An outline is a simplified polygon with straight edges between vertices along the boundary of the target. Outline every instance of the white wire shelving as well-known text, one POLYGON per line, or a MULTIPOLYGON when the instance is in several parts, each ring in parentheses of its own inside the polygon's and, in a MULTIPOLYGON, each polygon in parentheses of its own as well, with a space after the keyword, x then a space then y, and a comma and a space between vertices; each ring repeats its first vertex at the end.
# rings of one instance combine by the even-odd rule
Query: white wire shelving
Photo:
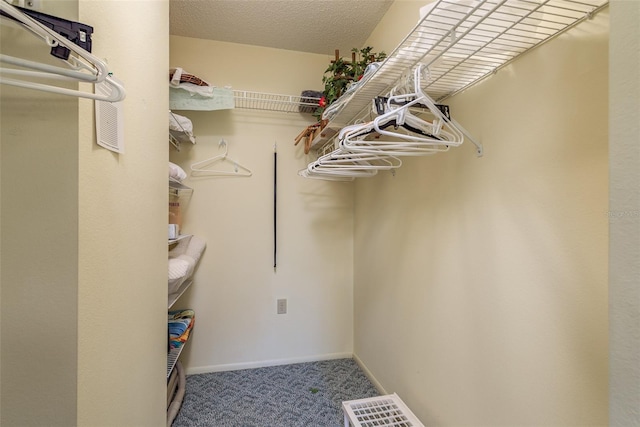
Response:
MULTIPOLYGON (((188 338, 187 341, 183 342, 180 346, 172 348, 167 355, 167 380, 168 380, 177 363, 180 356, 185 346, 189 342, 188 338)), ((190 321, 191 322, 195 321, 192 318, 190 321)))
MULTIPOLYGON (((187 290, 194 282, 191 280, 187 280, 181 284, 175 292, 169 295, 168 300, 168 309, 171 309, 177 301, 187 290)), ((187 236, 181 236, 180 238, 168 241, 170 245, 177 242, 182 238, 189 237, 187 236)))
MULTIPOLYGON (((278 112, 291 113, 301 113, 312 114, 317 108, 319 104, 320 98, 309 96, 302 96, 279 94, 242 90, 232 90, 233 102, 234 108, 243 109, 278 112)), ((181 143, 181 139, 187 139, 184 133, 169 131, 169 143, 178 151, 180 151, 181 143)), ((204 106, 201 110, 208 110, 204 106)))
POLYGON ((592 16, 609 5, 607 0, 440 0, 431 7, 410 33, 387 58, 368 80, 354 91, 348 100, 311 144, 312 149, 327 152, 333 148, 332 139, 345 126, 354 122, 368 112, 375 97, 385 95, 402 77, 410 69, 420 62, 428 65, 430 77, 424 88, 425 92, 437 102, 441 102, 490 76, 526 52, 543 44, 592 16))
POLYGON ((300 95, 301 96, 269 93, 244 90, 228 89, 221 89, 213 97, 193 96, 194 101, 189 104, 183 102, 181 98, 176 95, 176 100, 173 104, 172 109, 179 110, 193 110, 208 111, 232 109, 232 108, 282 112, 291 113, 313 113, 319 105, 320 98, 316 97, 300 95))
POLYGON ((183 196, 191 196, 193 192, 193 189, 183 184, 179 181, 173 178, 169 178, 168 184, 169 191, 169 195, 178 197, 183 196))
POLYGON ((318 106, 320 98, 313 97, 286 95, 239 90, 233 90, 235 108, 261 110, 291 113, 313 113, 318 106))

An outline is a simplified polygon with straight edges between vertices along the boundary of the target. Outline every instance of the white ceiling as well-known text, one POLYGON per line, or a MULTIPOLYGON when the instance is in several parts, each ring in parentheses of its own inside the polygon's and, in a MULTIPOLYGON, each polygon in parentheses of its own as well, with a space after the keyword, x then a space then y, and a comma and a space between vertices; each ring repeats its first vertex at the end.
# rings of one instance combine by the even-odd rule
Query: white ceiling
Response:
POLYGON ((361 48, 373 30, 394 0, 170 0, 170 34, 175 35, 315 53, 333 55, 335 49, 339 49, 342 56, 348 56, 352 48, 361 48))

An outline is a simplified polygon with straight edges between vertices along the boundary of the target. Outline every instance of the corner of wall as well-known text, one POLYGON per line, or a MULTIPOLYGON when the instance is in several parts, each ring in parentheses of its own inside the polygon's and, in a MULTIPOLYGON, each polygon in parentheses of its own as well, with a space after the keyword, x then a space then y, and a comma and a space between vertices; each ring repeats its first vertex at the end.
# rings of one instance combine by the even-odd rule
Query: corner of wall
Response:
POLYGON ((640 49, 640 2, 617 0, 612 0, 610 6, 611 11, 610 66, 609 84, 610 88, 609 110, 610 118, 609 144, 610 168, 609 222, 610 245, 609 254, 609 343, 610 347, 609 374, 609 425, 618 427, 640 425, 640 413, 637 408, 640 397, 640 309, 639 285, 640 267, 640 194, 637 187, 640 180, 640 150, 637 145, 640 132, 640 49))
POLYGON ((80 105, 79 177, 79 208, 78 375, 78 425, 127 425, 156 426, 166 424, 167 256, 166 238, 168 192, 167 187, 168 144, 167 140, 169 0, 125 2, 79 0, 79 20, 93 26, 93 54, 105 60, 116 78, 124 82, 126 97, 122 103, 124 114, 124 154, 117 154, 95 145, 93 103, 84 99, 80 105), (116 326, 121 320, 135 318, 134 324, 116 326))

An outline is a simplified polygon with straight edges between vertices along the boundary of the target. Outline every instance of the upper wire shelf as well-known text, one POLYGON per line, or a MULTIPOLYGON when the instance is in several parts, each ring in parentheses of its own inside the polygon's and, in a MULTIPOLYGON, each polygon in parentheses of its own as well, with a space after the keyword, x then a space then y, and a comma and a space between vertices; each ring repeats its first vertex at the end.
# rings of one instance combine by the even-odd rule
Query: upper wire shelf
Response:
POLYGON ((320 98, 266 93, 240 90, 233 90, 235 108, 263 110, 272 111, 285 112, 289 113, 294 112, 313 113, 318 106, 320 98))
MULTIPOLYGON (((212 107, 209 98, 200 98, 203 102, 199 104, 197 100, 192 106, 197 106, 197 110, 209 111, 209 110, 233 108, 292 113, 303 113, 312 114, 318 107, 320 98, 308 96, 301 96, 278 94, 260 92, 241 90, 228 90, 228 94, 224 93, 216 95, 225 99, 220 103, 226 106, 222 108, 212 107), (231 97, 234 97, 231 103, 231 97)), ((179 152, 182 139, 190 139, 186 131, 182 132, 169 130, 169 143, 179 152)), ((181 110, 185 108, 176 107, 175 110, 181 110)), ((195 143, 195 138, 190 141, 195 143)), ((186 108, 188 110, 193 108, 186 108)))
POLYGON ((320 97, 287 95, 226 88, 217 88, 212 97, 196 95, 184 96, 184 91, 172 88, 170 94, 170 109, 175 110, 193 110, 206 111, 223 110, 236 108, 293 113, 314 113, 319 106, 320 97))
POLYGON ((312 143, 312 148, 327 147, 334 136, 344 126, 350 124, 368 112, 373 98, 386 94, 401 78, 407 71, 420 62, 428 65, 430 77, 424 88, 425 92, 438 103, 452 96, 491 75, 531 49, 537 47, 592 16, 608 5, 607 0, 441 0, 430 5, 430 9, 411 32, 387 58, 365 83, 354 91, 349 99, 312 143))

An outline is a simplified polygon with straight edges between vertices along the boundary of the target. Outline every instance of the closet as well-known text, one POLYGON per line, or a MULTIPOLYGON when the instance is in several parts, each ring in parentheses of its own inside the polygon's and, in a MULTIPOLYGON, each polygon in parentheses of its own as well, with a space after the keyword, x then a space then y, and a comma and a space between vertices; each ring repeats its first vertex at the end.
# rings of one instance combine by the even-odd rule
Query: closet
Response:
MULTIPOLYGON (((559 227, 553 209, 542 212, 536 206, 549 206, 548 197, 561 197, 552 188, 580 182, 579 178, 540 174, 533 165, 543 164, 552 171, 572 172, 574 162, 546 164, 562 157, 558 151, 568 142, 547 132, 549 120, 559 136, 564 130, 548 112, 563 112, 571 92, 561 100, 546 90, 543 99, 536 98, 535 84, 542 87, 561 70, 577 71, 568 65, 573 56, 586 57, 582 49, 583 24, 592 32, 601 2, 462 2, 442 1, 423 18, 411 14, 412 28, 392 49, 388 60, 359 88, 315 139, 310 156, 303 156, 301 147, 283 150, 307 124, 295 114, 278 117, 267 111, 236 110, 187 113, 200 130, 197 144, 170 156, 185 167, 215 154, 222 137, 232 144, 230 154, 254 171, 251 179, 197 181, 196 192, 211 195, 210 200, 199 200, 197 212, 209 217, 194 224, 219 241, 212 264, 197 273, 216 279, 215 289, 193 288, 195 305, 214 305, 200 324, 209 330, 209 347, 199 339, 192 342, 190 367, 194 373, 208 369, 240 369, 266 361, 355 353, 390 389, 397 392, 422 419, 427 402, 414 403, 400 387, 422 390, 411 378, 419 376, 430 398, 437 383, 446 397, 453 394, 433 369, 438 366, 457 379, 444 359, 445 349, 469 346, 468 352, 454 348, 459 360, 477 352, 467 321, 481 315, 477 338, 509 342, 507 325, 494 322, 490 312, 508 311, 512 296, 519 303, 530 296, 517 294, 537 272, 556 287, 560 279, 546 270, 553 269, 536 237, 526 233, 531 228, 547 238, 537 221, 559 227), (402 158, 402 167, 348 184, 303 179, 296 173, 339 147, 339 132, 369 116, 373 98, 384 96, 417 62, 430 62, 431 81, 424 77, 424 91, 437 104, 450 106, 450 114, 478 144, 466 137, 461 146, 428 158, 402 158), (267 267, 271 246, 271 148, 275 139, 278 144, 279 200, 286 201, 279 212, 279 257, 277 274, 267 267), (550 62, 544 62, 546 47, 566 46, 566 57, 552 52, 550 62), (276 299, 287 297, 289 314, 277 316, 276 299), (515 277, 522 262, 534 263, 519 279, 515 277), (545 143, 526 138, 538 134, 546 136, 545 143), (469 99, 482 88, 483 100, 469 99), (473 113, 464 107, 475 100, 473 113), (496 292, 496 287, 506 288, 507 295, 496 292), (504 113, 512 103, 513 115, 504 113), (520 64, 528 64, 533 77, 520 64), (508 186, 522 185, 521 192, 508 186)), ((218 84, 260 89, 259 79, 265 91, 296 93, 303 89, 315 89, 331 57, 321 55, 314 70, 303 67, 314 58, 297 61, 286 52, 266 52, 214 42, 173 37, 172 62, 218 84), (301 68, 290 90, 268 72, 283 76, 280 66, 301 68), (198 56, 196 52, 214 52, 217 62, 198 56), (237 51, 234 67, 221 60, 237 51), (245 57, 265 66, 258 71, 245 57), (315 71, 315 84, 303 79, 315 71)), ((486 371, 473 370, 471 362, 464 367, 481 384, 486 371)), ((535 339, 542 329, 529 322, 535 339)), ((382 36, 370 43, 378 50, 382 36)), ((487 355, 482 362, 495 369, 487 355)), ((535 295, 531 300, 551 302, 535 295)), ((561 78, 570 84, 571 75, 561 78)))
MULTIPOLYGON (((426 90, 434 102, 451 105, 451 114, 484 149, 480 159, 472 142, 430 158, 406 159, 398 170, 345 184, 307 180, 295 174, 323 154, 334 152, 340 130, 358 120, 371 99, 385 93, 386 87, 375 89, 353 113, 345 109, 315 142, 312 156, 284 149, 311 120, 293 112, 286 121, 268 111, 237 108, 235 112, 193 112, 199 128, 197 144, 185 143, 169 155, 184 167, 216 154, 221 137, 232 144, 230 153, 254 172, 248 179, 189 182, 197 194, 190 207, 197 227, 212 243, 199 273, 204 279, 187 290, 199 318, 197 336, 186 347, 192 373, 355 354, 389 391, 397 391, 421 419, 427 424, 606 424, 607 403, 624 405, 635 388, 619 386, 638 372, 620 350, 633 341, 624 327, 632 294, 619 281, 635 270, 625 267, 632 239, 627 187, 614 180, 611 209, 607 203, 607 102, 615 106, 615 132, 621 136, 631 123, 624 106, 630 92, 619 82, 634 79, 628 62, 638 58, 626 42, 637 39, 636 2, 615 1, 618 15, 611 14, 613 95, 608 102, 607 82, 609 17, 599 1, 510 0, 481 2, 488 7, 562 5, 562 12, 542 14, 551 18, 586 5, 581 24, 454 96, 426 90), (607 220, 617 234, 612 243, 611 287, 620 291, 609 304, 618 323, 613 330, 611 394, 607 397, 607 220), (279 143, 279 272, 273 273, 271 229, 273 141, 279 143), (276 299, 288 297, 288 314, 276 315, 276 299)), ((85 100, 69 108, 58 99, 34 95, 21 98, 2 85, 2 192, 2 421, 11 424, 163 424, 164 353, 166 252, 163 236, 166 219, 166 104, 152 101, 166 82, 168 6, 166 2, 131 2, 125 14, 116 2, 40 2, 53 14, 68 6, 102 35, 95 51, 127 85, 126 158, 93 146, 92 109, 85 100), (113 325, 134 315, 138 326, 129 335, 113 325), (131 41, 131 27, 158 49, 146 49, 131 41)), ((330 55, 301 55, 172 36, 171 63, 251 93, 299 93, 299 89, 316 89, 330 55)), ((409 2, 397 1, 369 43, 390 52, 420 17, 403 9, 409 2), (402 20, 402 35, 394 36, 402 20)), ((618 144, 609 168, 630 182, 629 157, 636 144, 618 144)), ((484 58, 463 61, 438 80, 486 63, 497 51, 484 58)), ((12 46, 3 27, 2 54, 11 54, 12 46)), ((551 24, 537 25, 536 34, 551 24)), ((434 58, 431 73, 441 64, 434 58)))

